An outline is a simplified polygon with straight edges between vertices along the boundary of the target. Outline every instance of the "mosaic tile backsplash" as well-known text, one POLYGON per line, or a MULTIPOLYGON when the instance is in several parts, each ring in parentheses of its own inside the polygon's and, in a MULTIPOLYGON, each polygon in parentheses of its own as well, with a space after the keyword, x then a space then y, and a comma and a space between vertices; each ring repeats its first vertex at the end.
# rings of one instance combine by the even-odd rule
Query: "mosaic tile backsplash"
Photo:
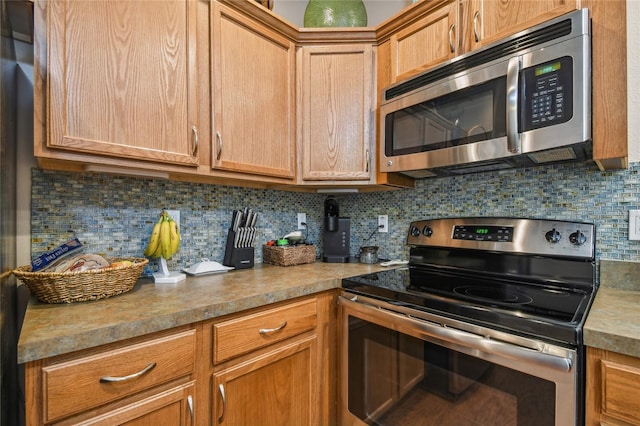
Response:
MULTIPOLYGON (((307 213, 308 241, 316 244, 318 257, 322 251, 321 235, 325 195, 254 189, 107 175, 54 172, 34 169, 32 175, 32 258, 63 242, 74 232, 87 247, 87 251, 113 257, 140 257, 162 207, 180 211, 182 239, 180 250, 168 263, 170 269, 180 269, 204 258, 223 262, 226 236, 233 210, 248 206, 259 212, 257 244, 281 237, 296 229, 298 212, 307 213)), ((410 220, 462 216, 505 216, 587 221, 596 223, 596 258, 640 261, 640 241, 628 241, 628 209, 640 209, 640 162, 625 170, 601 173, 593 163, 549 166, 433 179, 418 180, 415 188, 375 193, 336 194, 342 216, 351 217, 351 254, 356 255, 361 245, 378 245, 380 258, 408 258, 404 240, 410 220), (390 233, 375 233, 379 214, 388 214, 390 233)), ((262 262, 261 249, 256 249, 255 262, 262 262)))

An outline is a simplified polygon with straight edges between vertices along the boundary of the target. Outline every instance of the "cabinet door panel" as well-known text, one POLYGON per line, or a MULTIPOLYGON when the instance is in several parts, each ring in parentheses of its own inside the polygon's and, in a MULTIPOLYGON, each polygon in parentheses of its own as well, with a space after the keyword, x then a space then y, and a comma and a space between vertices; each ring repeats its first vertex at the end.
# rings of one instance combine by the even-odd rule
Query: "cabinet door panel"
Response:
POLYGON ((159 2, 149 1, 52 1, 46 3, 49 24, 47 73, 48 93, 47 146, 79 152, 197 166, 196 149, 192 134, 197 118, 195 35, 196 8, 192 1, 180 0, 159 2))
POLYGON ((318 425, 318 387, 316 370, 317 366, 317 338, 313 336, 274 350, 264 355, 215 373, 213 377, 215 399, 212 417, 213 423, 225 425, 251 424, 278 425, 318 425))
POLYGON ((289 178, 294 176, 294 133, 295 48, 292 41, 213 1, 212 60, 214 110, 212 164, 215 169, 289 178))
POLYGON ((466 22, 468 26, 469 49, 477 48, 519 31, 575 9, 577 5, 577 0, 470 0, 470 8, 466 22))
POLYGON ((392 36, 390 41, 393 81, 399 81, 434 65, 452 58, 459 53, 458 42, 460 29, 457 25, 458 1, 453 1, 430 13, 405 29, 392 36))
POLYGON ((372 86, 373 75, 372 46, 363 44, 358 45, 324 46, 309 46, 301 48, 301 124, 302 176, 303 180, 361 180, 370 178, 371 133, 373 110, 372 101, 374 92, 372 86))
POLYGON ((76 422, 72 420, 72 424, 81 425, 110 426, 114 425, 139 426, 165 426, 192 425, 196 424, 193 410, 195 386, 191 383, 184 386, 177 387, 157 394, 150 397, 85 421, 76 422))

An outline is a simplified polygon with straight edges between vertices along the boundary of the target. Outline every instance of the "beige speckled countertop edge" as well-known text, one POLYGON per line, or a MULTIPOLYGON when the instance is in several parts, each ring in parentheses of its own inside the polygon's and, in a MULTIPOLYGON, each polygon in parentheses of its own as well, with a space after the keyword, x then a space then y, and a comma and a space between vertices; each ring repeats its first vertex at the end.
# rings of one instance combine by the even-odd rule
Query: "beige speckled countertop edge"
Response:
POLYGON ((275 303, 340 287, 342 278, 373 272, 384 269, 378 265, 369 265, 353 263, 331 264, 318 262, 311 264, 288 267, 258 265, 254 268, 201 277, 189 277, 179 284, 157 285, 147 279, 140 280, 131 292, 103 300, 68 304, 50 305, 31 300, 27 309, 18 344, 18 362, 23 363, 115 342, 275 303))
POLYGON ((600 260, 600 285, 583 330, 584 345, 637 357, 640 357, 640 263, 608 260, 600 260))

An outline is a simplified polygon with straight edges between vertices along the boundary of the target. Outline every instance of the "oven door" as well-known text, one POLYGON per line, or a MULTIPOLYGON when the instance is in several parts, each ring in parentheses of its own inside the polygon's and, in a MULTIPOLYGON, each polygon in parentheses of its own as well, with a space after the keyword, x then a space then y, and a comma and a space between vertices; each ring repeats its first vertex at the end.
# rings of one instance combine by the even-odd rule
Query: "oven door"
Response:
POLYGON ((475 326, 363 297, 345 293, 339 300, 342 324, 341 383, 341 416, 343 425, 375 424, 380 425, 433 425, 452 424, 540 426, 578 424, 576 351, 475 326))

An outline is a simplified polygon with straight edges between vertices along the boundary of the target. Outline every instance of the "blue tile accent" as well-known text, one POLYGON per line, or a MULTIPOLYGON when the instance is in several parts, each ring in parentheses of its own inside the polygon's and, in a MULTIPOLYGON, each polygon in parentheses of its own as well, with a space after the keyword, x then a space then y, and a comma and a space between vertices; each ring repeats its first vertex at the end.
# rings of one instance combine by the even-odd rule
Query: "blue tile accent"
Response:
MULTIPOLYGON (((322 249, 320 238, 323 221, 323 206, 326 195, 255 189, 106 175, 56 172, 34 169, 32 175, 32 256, 38 255, 61 243, 74 232, 87 247, 87 251, 113 256, 141 256, 153 226, 162 208, 178 209, 181 214, 182 242, 180 250, 169 263, 170 270, 182 268, 204 257, 222 261, 226 236, 233 210, 247 206, 252 207, 259 213, 257 242, 261 244, 296 229, 297 212, 306 212, 309 225, 309 240, 317 245, 319 255, 322 249)), ((640 209, 640 163, 632 164, 628 170, 601 172, 591 163, 539 167, 442 178, 417 180, 416 188, 382 192, 337 195, 341 215, 351 218, 351 251, 354 255, 376 227, 378 214, 389 215, 390 233, 375 233, 366 244, 380 246, 379 256, 385 258, 407 258, 408 248, 403 244, 410 220, 443 217, 470 216, 508 216, 590 221, 596 224, 598 258, 640 261, 640 242, 627 240, 628 209, 640 209)), ((262 262, 262 250, 256 249, 256 262, 262 262)))

